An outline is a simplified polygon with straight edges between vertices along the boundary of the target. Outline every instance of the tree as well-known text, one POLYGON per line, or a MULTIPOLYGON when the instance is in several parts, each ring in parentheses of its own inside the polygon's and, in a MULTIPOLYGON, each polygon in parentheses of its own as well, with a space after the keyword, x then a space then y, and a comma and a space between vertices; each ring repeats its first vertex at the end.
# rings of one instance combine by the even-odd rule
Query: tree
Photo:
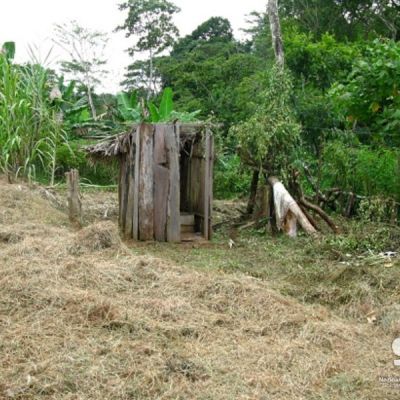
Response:
POLYGON ((254 101, 253 90, 250 96, 246 96, 248 87, 254 80, 252 76, 262 68, 258 58, 252 54, 246 53, 244 47, 234 39, 229 21, 223 18, 213 17, 201 24, 190 34, 180 39, 174 46, 169 56, 157 58, 155 62, 163 87, 170 87, 174 90, 176 103, 179 109, 187 111, 201 110, 201 116, 206 119, 215 114, 219 121, 224 123, 227 132, 230 126, 247 117, 247 100, 254 101), (239 87, 245 78, 249 79, 247 87, 239 87))
POLYGON ((342 115, 350 129, 354 129, 364 143, 385 144, 391 146, 400 146, 400 93, 399 89, 400 73, 400 44, 390 40, 376 40, 365 48, 364 54, 355 60, 351 73, 340 83, 333 85, 330 94, 338 112, 342 115))
POLYGON ((278 4, 277 0, 269 0, 267 8, 270 23, 270 27, 272 38, 272 44, 274 49, 276 61, 277 65, 282 68, 284 67, 284 57, 283 42, 281 32, 280 21, 278 11, 278 4))
POLYGON ((106 61, 104 58, 104 51, 108 40, 107 36, 104 32, 92 31, 81 26, 76 21, 72 21, 68 24, 56 25, 54 42, 69 55, 69 60, 65 60, 61 61, 61 67, 62 71, 84 86, 88 99, 93 119, 97 119, 96 110, 93 99, 93 91, 96 85, 100 82, 100 78, 104 77, 107 72, 104 68, 106 61))
POLYGON ((173 16, 181 10, 172 3, 166 0, 129 0, 119 5, 119 10, 128 10, 128 15, 123 24, 116 29, 126 31, 126 37, 136 37, 134 44, 127 50, 132 57, 137 52, 148 52, 149 56, 148 81, 147 84, 147 98, 149 99, 156 90, 156 84, 154 62, 154 58, 165 50, 172 46, 178 36, 178 30, 172 20, 173 16))
POLYGON ((346 40, 371 39, 383 36, 394 40, 398 40, 400 35, 400 21, 398 17, 400 10, 400 0, 281 0, 279 8, 283 24, 290 26, 295 25, 302 32, 307 34, 312 33, 318 40, 324 33, 330 33, 340 40, 346 40))

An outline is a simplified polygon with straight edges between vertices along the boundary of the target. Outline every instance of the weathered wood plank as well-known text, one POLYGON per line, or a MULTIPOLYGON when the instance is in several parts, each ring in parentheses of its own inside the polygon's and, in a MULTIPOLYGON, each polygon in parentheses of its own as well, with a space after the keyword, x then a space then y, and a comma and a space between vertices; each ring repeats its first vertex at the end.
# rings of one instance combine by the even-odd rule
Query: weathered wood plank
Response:
POLYGON ((135 147, 133 143, 132 136, 136 134, 132 132, 129 139, 130 141, 130 150, 126 157, 127 161, 128 176, 127 179, 127 206, 126 210, 125 235, 126 238, 133 238, 133 223, 134 205, 135 189, 134 185, 135 181, 135 147))
POLYGON ((121 189, 121 195, 120 214, 120 218, 121 222, 120 229, 123 235, 125 233, 126 219, 127 200, 128 190, 128 164, 127 155, 124 154, 122 157, 123 157, 121 161, 121 179, 120 183, 121 189))
POLYGON ((197 212, 204 213, 200 206, 200 194, 202 185, 201 176, 201 160, 197 158, 192 158, 190 164, 190 196, 189 194, 190 203, 189 212, 197 212))
POLYGON ((119 170, 118 191, 118 196, 119 214, 118 219, 119 227, 122 228, 122 205, 123 191, 123 187, 122 182, 123 178, 124 164, 125 158, 122 154, 119 158, 119 170))
POLYGON ((133 211, 133 217, 132 236, 134 240, 139 240, 139 197, 140 167, 141 140, 141 125, 136 127, 135 142, 135 157, 134 180, 133 184, 134 188, 134 192, 133 211))
POLYGON ((68 202, 69 215, 69 219, 72 224, 80 228, 82 224, 82 212, 80 191, 79 182, 79 171, 76 169, 72 169, 71 171, 66 173, 66 177, 68 190, 67 198, 68 202))
POLYGON ((206 132, 205 147, 205 157, 204 164, 205 162, 204 179, 204 203, 203 201, 204 209, 204 213, 203 234, 205 239, 208 240, 209 238, 209 226, 210 222, 209 218, 210 214, 210 170, 211 148, 210 137, 209 132, 206 132))
POLYGON ((139 239, 145 241, 154 240, 154 160, 153 156, 154 146, 154 126, 147 124, 143 124, 141 131, 141 144, 140 159, 139 200, 139 239))
POLYGON ((168 169, 161 165, 155 165, 154 168, 154 236, 157 241, 167 241, 167 224, 168 204, 169 184, 170 186, 169 178, 170 174, 168 169))
POLYGON ((167 161, 167 154, 165 144, 165 125, 156 125, 155 127, 154 138, 154 163, 160 165, 166 165, 167 161))
POLYGON ((214 183, 213 185, 214 167, 214 138, 212 132, 208 128, 207 132, 210 137, 210 161, 209 159, 210 167, 210 175, 209 179, 210 185, 209 208, 210 212, 209 217, 209 235, 208 239, 211 240, 213 235, 212 223, 213 203, 213 191, 214 183))
POLYGON ((167 238, 168 242, 180 242, 180 186, 179 151, 179 126, 175 127, 172 125, 167 125, 165 132, 165 137, 168 157, 169 173, 169 183, 168 206, 167 231, 167 238))
POLYGON ((183 225, 194 225, 195 221, 194 220, 194 214, 185 213, 181 213, 180 218, 180 224, 183 225))

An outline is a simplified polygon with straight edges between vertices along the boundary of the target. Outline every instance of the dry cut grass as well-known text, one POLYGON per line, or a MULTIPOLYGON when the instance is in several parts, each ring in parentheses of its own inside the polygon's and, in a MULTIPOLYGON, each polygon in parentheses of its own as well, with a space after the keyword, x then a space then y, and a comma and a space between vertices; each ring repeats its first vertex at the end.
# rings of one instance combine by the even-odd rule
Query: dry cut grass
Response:
POLYGON ((394 374, 390 345, 393 338, 379 326, 340 319, 324 306, 301 304, 293 298, 279 294, 265 281, 239 273, 234 274, 212 271, 200 271, 175 265, 160 258, 136 255, 120 242, 115 224, 109 221, 98 223, 77 232, 69 228, 65 214, 55 209, 37 192, 22 186, 10 186, 0 181, 0 399, 9 399, 266 399, 396 399, 400 394, 383 386, 378 382, 379 377, 394 374))

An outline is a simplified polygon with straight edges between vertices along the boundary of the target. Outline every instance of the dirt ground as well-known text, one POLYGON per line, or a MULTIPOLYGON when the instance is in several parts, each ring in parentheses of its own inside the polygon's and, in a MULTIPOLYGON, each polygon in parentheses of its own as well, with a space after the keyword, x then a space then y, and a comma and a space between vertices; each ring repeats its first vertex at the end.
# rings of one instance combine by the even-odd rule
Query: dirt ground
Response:
MULTIPOLYGON (((84 194, 85 227, 78 231, 70 227, 64 209, 63 195, 39 187, 31 188, 23 184, 10 185, 0 179, 0 399, 204 399, 314 399, 399 399, 400 389, 387 378, 400 377, 400 369, 393 366, 392 341, 400 335, 399 282, 399 261, 373 251, 362 250, 360 242, 352 243, 352 231, 344 238, 327 238, 317 242, 302 236, 295 242, 280 237, 271 239, 261 232, 247 232, 235 237, 235 245, 231 250, 227 243, 232 232, 221 230, 213 242, 204 246, 193 244, 178 245, 121 243, 116 224, 116 193, 88 192, 84 194)), ((220 221, 232 216, 233 205, 216 204, 220 221)), ((383 247, 398 243, 391 237, 389 242, 381 241, 383 247)))

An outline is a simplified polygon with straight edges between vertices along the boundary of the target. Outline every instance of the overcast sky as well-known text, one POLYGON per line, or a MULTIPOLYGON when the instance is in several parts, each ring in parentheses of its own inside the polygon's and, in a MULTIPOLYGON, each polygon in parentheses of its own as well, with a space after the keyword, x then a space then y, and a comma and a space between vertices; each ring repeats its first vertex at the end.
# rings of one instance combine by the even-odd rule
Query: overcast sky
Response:
MULTIPOLYGON (((67 22, 74 19, 85 27, 110 33, 110 40, 106 55, 109 62, 110 75, 104 85, 104 90, 116 92, 124 72, 124 68, 132 61, 124 50, 129 46, 129 40, 124 37, 123 33, 112 33, 115 27, 124 21, 124 14, 118 10, 119 0, 2 0, 0 7, 0 43, 7 41, 15 41, 17 45, 17 62, 23 62, 29 60, 27 45, 37 46, 43 59, 52 45, 51 38, 54 24, 67 22)), ((241 35, 239 29, 245 26, 246 15, 253 11, 263 11, 266 6, 267 0, 176 0, 173 2, 181 8, 181 12, 176 18, 176 23, 182 35, 186 35, 211 16, 222 16, 230 20, 237 36, 241 35)), ((60 55, 57 50, 53 48, 51 60, 53 68, 60 55)))

